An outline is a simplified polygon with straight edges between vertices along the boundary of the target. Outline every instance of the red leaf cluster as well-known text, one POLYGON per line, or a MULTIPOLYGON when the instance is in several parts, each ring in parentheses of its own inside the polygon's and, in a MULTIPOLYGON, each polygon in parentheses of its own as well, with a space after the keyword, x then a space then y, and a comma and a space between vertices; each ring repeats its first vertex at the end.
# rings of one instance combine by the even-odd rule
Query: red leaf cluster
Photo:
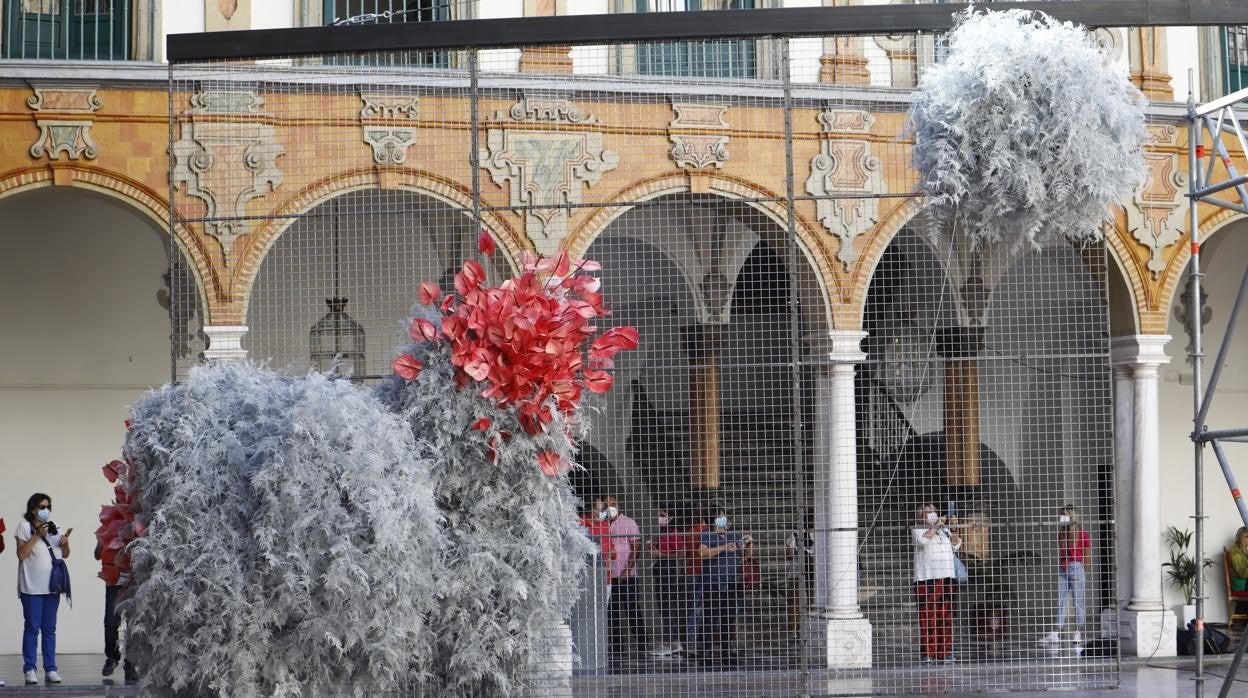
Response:
MULTIPOLYGON (((100 550, 101 571, 98 576, 109 586, 119 585, 129 575, 131 563, 127 549, 129 543, 146 532, 142 523, 136 521, 129 492, 134 484, 135 471, 131 462, 127 460, 112 460, 101 468, 105 477, 114 487, 114 503, 102 506, 99 517, 100 525, 95 534, 100 550)), ((125 428, 130 429, 131 425, 128 419, 125 428)))
MULTIPOLYGON (((590 321, 611 315, 603 305, 598 278, 580 272, 599 271, 600 265, 588 260, 573 263, 565 251, 552 258, 542 258, 524 251, 520 257, 523 273, 494 287, 487 286, 485 268, 475 260, 467 260, 454 278, 454 292, 443 295, 437 284, 421 283, 419 298, 422 304, 438 307, 442 315, 440 327, 425 319, 414 319, 408 333, 413 341, 449 341, 457 385, 461 390, 472 382, 484 384, 481 394, 503 409, 514 409, 524 430, 533 436, 546 430, 558 411, 570 416, 578 409, 583 390, 602 394, 611 388, 615 354, 639 346, 635 327, 612 328, 600 334, 590 321)), ((395 373, 411 381, 419 373, 419 361, 405 353, 394 361, 395 373)), ((548 451, 538 458, 543 471, 553 475, 566 472, 567 464, 548 451)), ((478 250, 489 256, 497 249, 492 238, 484 231, 478 241, 478 250)))

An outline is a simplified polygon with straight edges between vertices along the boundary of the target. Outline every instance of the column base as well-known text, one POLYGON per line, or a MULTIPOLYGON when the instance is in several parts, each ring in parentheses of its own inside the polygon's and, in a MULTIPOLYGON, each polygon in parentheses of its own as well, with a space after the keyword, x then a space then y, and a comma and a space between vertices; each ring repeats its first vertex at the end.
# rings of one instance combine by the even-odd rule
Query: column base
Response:
POLYGON ((1153 656, 1164 657, 1176 657, 1176 631, 1173 613, 1166 610, 1139 610, 1125 609, 1120 612, 1119 633, 1121 651, 1124 656, 1145 657, 1153 656))
POLYGON ((872 626, 866 618, 833 618, 819 616, 826 624, 827 669, 847 669, 870 668, 872 664, 872 626))
POLYGON ((573 698, 572 684, 573 666, 573 647, 572 630, 566 622, 560 622, 545 631, 547 636, 543 639, 550 654, 539 662, 532 694, 536 698, 573 698))

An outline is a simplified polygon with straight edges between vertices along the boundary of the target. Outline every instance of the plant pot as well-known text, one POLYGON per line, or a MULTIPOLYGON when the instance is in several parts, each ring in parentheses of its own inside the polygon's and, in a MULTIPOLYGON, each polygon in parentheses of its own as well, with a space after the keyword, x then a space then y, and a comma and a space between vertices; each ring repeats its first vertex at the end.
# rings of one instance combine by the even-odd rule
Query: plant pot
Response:
POLYGON ((1175 606, 1174 609, 1178 622, 1177 628, 1181 630, 1187 629, 1189 623, 1196 618, 1196 606, 1193 604, 1175 606))

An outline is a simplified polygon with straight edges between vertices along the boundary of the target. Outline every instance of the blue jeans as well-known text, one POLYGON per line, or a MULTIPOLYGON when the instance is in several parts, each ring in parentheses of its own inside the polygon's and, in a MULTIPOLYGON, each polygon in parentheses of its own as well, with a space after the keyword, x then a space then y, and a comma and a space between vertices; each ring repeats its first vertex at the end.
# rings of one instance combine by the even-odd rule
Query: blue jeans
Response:
POLYGON ((1083 563, 1077 562, 1069 562, 1065 571, 1061 571, 1059 575, 1058 598, 1058 612, 1056 623, 1058 628, 1064 627, 1066 621, 1068 601, 1073 595, 1077 628, 1084 625, 1086 621, 1086 577, 1083 563))
POLYGON ((59 608, 60 594, 33 595, 19 594, 23 609, 24 625, 22 650, 23 658, 23 672, 35 671, 36 667, 36 647, 40 634, 42 634, 42 649, 45 671, 57 671, 55 656, 57 613, 59 608))

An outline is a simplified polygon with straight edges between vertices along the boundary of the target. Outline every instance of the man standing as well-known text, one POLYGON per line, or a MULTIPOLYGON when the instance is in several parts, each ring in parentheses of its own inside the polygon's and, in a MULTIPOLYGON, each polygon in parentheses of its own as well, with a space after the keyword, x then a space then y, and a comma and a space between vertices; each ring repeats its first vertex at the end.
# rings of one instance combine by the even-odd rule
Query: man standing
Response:
POLYGON ((611 648, 611 665, 617 665, 630 655, 624 630, 625 623, 629 626, 638 652, 644 651, 648 646, 648 641, 640 605, 636 553, 640 540, 640 529, 634 520, 620 512, 618 500, 614 495, 606 498, 607 517, 610 522, 610 537, 612 541, 613 555, 609 567, 611 590, 608 606, 608 621, 610 626, 611 648))
MULTIPOLYGON (((105 651, 106 661, 102 670, 102 676, 111 677, 122 658, 119 645, 120 618, 116 609, 117 595, 128 579, 128 575, 121 575, 116 585, 106 585, 104 617, 105 651)), ((138 681, 138 673, 127 657, 124 662, 124 678, 127 683, 133 683, 138 681)), ((103 552, 101 544, 97 543, 94 553, 95 560, 100 560, 103 552)))

